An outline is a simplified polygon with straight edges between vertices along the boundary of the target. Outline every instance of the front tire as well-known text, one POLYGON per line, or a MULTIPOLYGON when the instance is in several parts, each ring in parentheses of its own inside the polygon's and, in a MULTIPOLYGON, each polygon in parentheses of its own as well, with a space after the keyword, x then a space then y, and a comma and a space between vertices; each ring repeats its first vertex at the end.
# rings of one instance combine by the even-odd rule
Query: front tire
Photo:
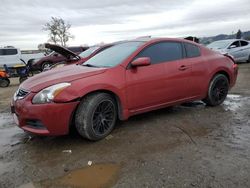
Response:
POLYGON ((82 101, 76 111, 75 120, 76 128, 78 132, 81 136, 90 140, 95 141, 105 138, 113 129, 116 123, 117 117, 117 106, 115 100, 109 94, 105 93, 97 93, 86 96, 82 101))
POLYGON ((223 103, 227 96, 229 88, 229 83, 228 79, 225 75, 221 74, 216 74, 210 83, 207 96, 203 101, 208 105, 211 106, 216 106, 221 104, 222 103, 223 103))

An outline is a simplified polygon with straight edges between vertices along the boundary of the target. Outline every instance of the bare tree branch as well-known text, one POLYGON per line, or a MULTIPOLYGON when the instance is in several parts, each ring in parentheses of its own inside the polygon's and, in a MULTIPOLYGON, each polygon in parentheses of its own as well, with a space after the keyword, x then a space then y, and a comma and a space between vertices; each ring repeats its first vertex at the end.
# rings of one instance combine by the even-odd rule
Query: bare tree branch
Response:
POLYGON ((63 46, 66 46, 66 44, 69 40, 74 38, 73 35, 70 34, 69 29, 71 28, 71 24, 67 23, 61 18, 51 17, 51 20, 45 24, 43 28, 41 28, 45 31, 49 31, 49 41, 53 42, 55 44, 59 44, 63 46))

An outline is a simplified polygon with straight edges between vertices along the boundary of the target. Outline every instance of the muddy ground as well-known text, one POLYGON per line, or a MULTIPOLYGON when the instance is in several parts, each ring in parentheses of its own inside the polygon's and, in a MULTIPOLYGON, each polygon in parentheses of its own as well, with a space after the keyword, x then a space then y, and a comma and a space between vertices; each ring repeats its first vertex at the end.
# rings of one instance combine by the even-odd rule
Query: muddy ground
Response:
POLYGON ((250 64, 241 64, 237 84, 231 91, 223 105, 216 107, 207 107, 200 101, 164 109, 136 116, 125 122, 120 122, 110 136, 100 142, 89 142, 76 135, 71 135, 59 137, 43 137, 33 136, 25 133, 14 125, 9 108, 9 101, 19 84, 14 79, 10 88, 0 88, 0 188, 24 187, 146 187, 250 187, 250 64))

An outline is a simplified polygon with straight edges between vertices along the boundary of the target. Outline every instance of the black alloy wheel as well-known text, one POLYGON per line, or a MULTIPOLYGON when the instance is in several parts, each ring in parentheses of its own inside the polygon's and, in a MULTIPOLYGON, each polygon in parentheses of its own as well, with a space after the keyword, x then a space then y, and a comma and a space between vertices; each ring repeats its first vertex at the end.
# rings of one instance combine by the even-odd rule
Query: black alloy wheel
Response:
POLYGON ((116 118, 115 117, 116 113, 115 112, 115 106, 113 102, 108 100, 105 100, 98 104, 93 114, 92 120, 94 132, 98 135, 102 135, 112 127, 112 125, 116 118))
POLYGON ((75 126, 77 131, 81 136, 90 140, 95 141, 102 139, 108 135, 113 129, 116 123, 118 111, 116 101, 113 96, 107 93, 103 93, 99 92, 101 93, 95 93, 88 95, 83 98, 76 111, 75 116, 75 126))
POLYGON ((225 75, 221 74, 216 74, 210 83, 207 96, 203 101, 208 105, 211 106, 216 106, 221 104, 222 103, 223 103, 227 96, 229 88, 229 83, 228 79, 225 75))

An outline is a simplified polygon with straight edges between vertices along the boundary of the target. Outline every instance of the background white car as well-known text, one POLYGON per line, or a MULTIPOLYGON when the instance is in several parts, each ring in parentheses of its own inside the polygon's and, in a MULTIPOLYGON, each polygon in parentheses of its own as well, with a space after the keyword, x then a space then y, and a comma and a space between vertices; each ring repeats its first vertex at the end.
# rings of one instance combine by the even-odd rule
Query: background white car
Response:
POLYGON ((20 49, 12 47, 3 47, 5 48, 0 48, 0 69, 5 64, 9 67, 15 66, 18 65, 23 65, 23 62, 19 59, 22 59, 27 63, 29 60, 39 58, 44 57, 44 54, 42 53, 26 54, 22 54, 20 50, 20 49))
POLYGON ((216 51, 218 51, 224 54, 227 53, 233 56, 234 57, 236 62, 250 62, 250 42, 245 40, 239 39, 229 39, 227 40, 221 40, 210 43, 207 47, 216 51))

